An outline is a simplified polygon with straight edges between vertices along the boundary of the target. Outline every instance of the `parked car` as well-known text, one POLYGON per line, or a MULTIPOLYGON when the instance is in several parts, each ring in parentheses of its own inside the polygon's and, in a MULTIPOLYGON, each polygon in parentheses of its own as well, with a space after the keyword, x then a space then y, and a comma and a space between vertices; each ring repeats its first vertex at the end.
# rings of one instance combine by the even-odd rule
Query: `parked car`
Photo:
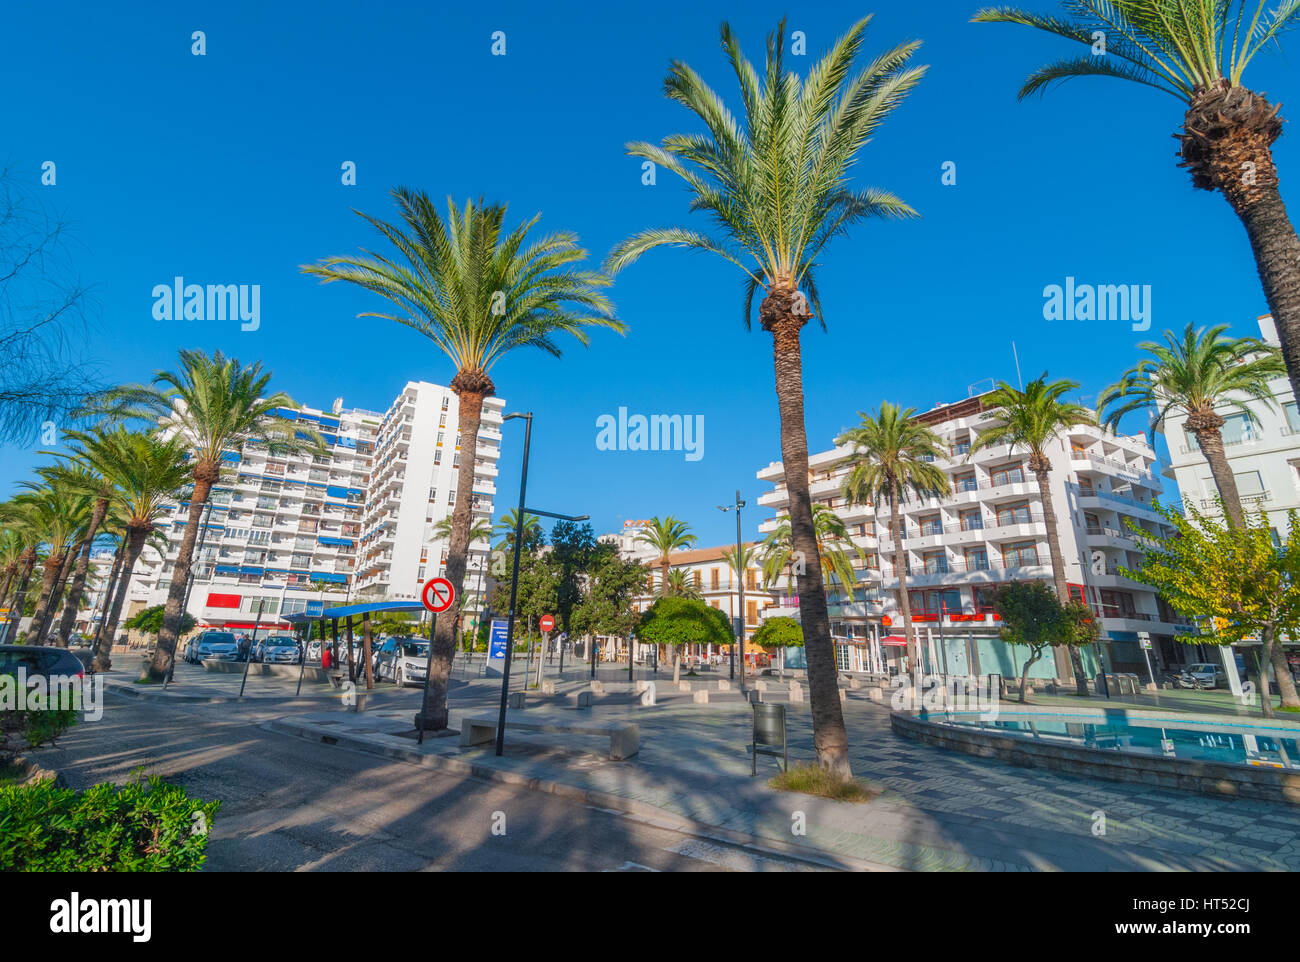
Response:
POLYGON ((235 636, 232 632, 218 631, 204 631, 192 641, 186 652, 186 660, 196 664, 208 659, 235 661, 240 660, 239 649, 235 636))
POLYGON ((1189 676, 1196 683, 1197 687, 1208 689, 1227 687, 1227 680, 1226 671, 1220 666, 1210 663, 1197 663, 1186 667, 1183 673, 1189 676))
POLYGON ((297 639, 288 635, 271 635, 257 642, 253 652, 253 661, 271 664, 279 663, 296 664, 300 661, 301 652, 297 639))
POLYGON ((0 645, 0 674, 15 674, 22 668, 28 677, 43 676, 47 678, 72 677, 84 677, 85 669, 81 661, 65 649, 42 646, 0 645))
POLYGON ((389 678, 400 687, 410 684, 421 684, 425 683, 429 652, 429 640, 407 637, 395 637, 384 641, 375 654, 375 667, 374 671, 376 679, 389 678))

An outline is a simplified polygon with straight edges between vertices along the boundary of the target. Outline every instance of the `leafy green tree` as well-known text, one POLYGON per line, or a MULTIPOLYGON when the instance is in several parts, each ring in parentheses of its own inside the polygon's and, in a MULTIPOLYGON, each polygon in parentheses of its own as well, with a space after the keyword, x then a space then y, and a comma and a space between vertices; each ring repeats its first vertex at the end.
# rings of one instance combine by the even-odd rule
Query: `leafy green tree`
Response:
MULTIPOLYGON (((1135 569, 1120 568, 1122 575, 1155 588, 1176 610, 1202 621, 1203 638, 1188 640, 1225 645, 1256 637, 1262 642, 1265 664, 1272 664, 1285 710, 1300 710, 1300 702, 1285 655, 1278 641, 1283 635, 1300 636, 1300 518, 1294 510, 1288 512, 1288 534, 1280 547, 1275 545, 1265 516, 1247 514, 1241 526, 1214 519, 1187 505, 1187 515, 1163 506, 1156 507, 1174 531, 1168 538, 1155 535, 1128 521, 1129 527, 1145 549, 1141 566, 1135 569)), ((1272 718, 1272 704, 1265 678, 1260 680, 1263 716, 1272 718)))
POLYGON ((788 616, 775 616, 766 619, 751 639, 752 643, 768 650, 773 650, 804 646, 803 628, 798 621, 788 616))
POLYGON ((999 589, 995 601, 995 609, 1002 618, 1001 640, 1007 644, 1028 646, 1030 653, 1022 668, 1019 699, 1022 704, 1027 700, 1028 676, 1031 666, 1039 660, 1048 647, 1066 647, 1075 650, 1096 640, 1097 626, 1087 605, 1075 600, 1063 604, 1043 581, 1013 582, 999 589))
POLYGON ((1226 421, 1215 409, 1226 406, 1253 419, 1243 397, 1271 410, 1274 406, 1269 380, 1286 373, 1280 352, 1255 338, 1224 338, 1227 325, 1196 329, 1189 322, 1179 340, 1170 330, 1164 333, 1166 343, 1144 342, 1137 347, 1150 354, 1099 395, 1099 411, 1105 412, 1104 423, 1114 430, 1125 413, 1142 409, 1150 414, 1148 437, 1152 440, 1171 412, 1182 411, 1186 417, 1186 428, 1194 435, 1207 460, 1230 522, 1243 524, 1243 511, 1235 479, 1227 458, 1220 429, 1226 421))
POLYGON ((561 628, 572 635, 577 633, 572 624, 572 613, 583 597, 584 582, 592 562, 602 545, 596 541, 591 524, 565 521, 557 521, 551 532, 551 556, 558 572, 558 583, 556 587, 556 608, 554 613, 561 628))
MULTIPOLYGON (((123 627, 129 630, 137 630, 146 634, 156 635, 162 628, 165 609, 165 605, 156 605, 141 610, 123 623, 123 627)), ((198 621, 192 616, 187 611, 181 621, 180 632, 183 637, 193 630, 198 621)))
POLYGON ((853 504, 872 505, 884 499, 891 504, 895 573, 899 580, 898 598, 911 665, 918 671, 922 664, 919 645, 912 622, 910 599, 907 583, 908 565, 903 541, 906 535, 901 510, 905 493, 921 499, 944 494, 952 488, 949 476, 932 462, 945 453, 940 439, 929 426, 915 419, 915 408, 904 408, 883 400, 876 414, 859 413, 860 423, 836 439, 837 445, 847 445, 851 452, 844 460, 851 468, 842 486, 842 493, 853 504))
POLYGON ((639 562, 622 558, 616 546, 599 542, 588 561, 582 598, 571 612, 572 625, 577 634, 590 636, 609 635, 626 638, 634 632, 640 621, 640 615, 632 603, 644 586, 644 568, 639 562))
POLYGON ((624 332, 603 289, 611 283, 606 275, 580 267, 587 256, 572 232, 558 231, 530 242, 528 236, 541 214, 507 232, 505 206, 468 202, 462 211, 448 198, 446 219, 426 194, 400 187, 393 191, 402 222, 397 225, 357 212, 395 248, 396 255, 335 256, 301 269, 328 282, 346 281, 382 297, 395 307, 394 313, 371 311, 360 316, 386 319, 412 328, 429 338, 457 369, 448 386, 457 394, 461 454, 446 571, 458 599, 436 627, 429 681, 417 723, 428 731, 447 728, 447 693, 468 559, 473 503, 472 493, 483 400, 497 391, 490 374, 496 362, 516 348, 535 347, 558 358, 562 353, 555 336, 566 333, 585 346, 593 326, 624 332))
POLYGON ((920 80, 926 68, 909 64, 920 42, 905 43, 858 64, 867 17, 834 41, 826 55, 812 62, 805 80, 785 67, 786 22, 768 37, 766 63, 760 73, 744 56, 728 24, 721 27, 722 45, 739 84, 743 113, 738 118, 690 65, 674 61, 664 82, 667 97, 690 110, 708 134, 670 135, 659 144, 629 143, 627 150, 684 179, 691 195, 690 210, 709 216, 716 229, 712 234, 682 227, 647 229, 615 245, 606 262, 616 272, 657 247, 680 247, 719 256, 745 274, 744 323, 749 327, 755 296, 761 294, 758 315, 762 329, 773 335, 775 383, 781 427, 781 455, 789 493, 794 547, 807 561, 798 585, 803 623, 809 636, 808 672, 815 744, 820 764, 843 778, 851 775, 823 578, 819 560, 809 487, 800 336, 803 326, 815 315, 825 325, 815 274, 830 241, 864 219, 914 217, 915 211, 893 194, 875 189, 852 190, 848 176, 860 149, 920 80))
MULTIPOLYGON (((1006 443, 1013 450, 1023 447, 1029 454, 1028 465, 1037 482, 1046 531, 1054 584, 1062 604, 1068 604, 1070 599, 1050 479, 1051 462, 1046 452, 1049 442, 1074 425, 1093 425, 1097 423, 1093 413, 1081 405, 1063 400, 1064 395, 1078 388, 1078 383, 1067 380, 1048 382, 1046 372, 1022 389, 1017 389, 1002 381, 985 399, 984 422, 970 446, 969 457, 986 448, 1006 443)), ((1078 696, 1090 695, 1077 646, 1068 646, 1078 696)))
POLYGON ((1300 22, 1300 2, 1281 0, 1268 10, 1269 0, 1062 0, 1066 15, 1057 17, 1004 7, 979 10, 974 21, 1023 24, 1089 47, 1078 56, 1053 62, 1034 71, 1018 92, 1021 100, 1069 78, 1106 75, 1172 94, 1184 107, 1180 165, 1190 170, 1193 188, 1221 192, 1246 229, 1270 311, 1275 318, 1295 397, 1300 398, 1300 241, 1284 207, 1271 147, 1283 130, 1278 108, 1242 84, 1245 68, 1263 48, 1279 45, 1280 34, 1300 22))
POLYGON ((734 635, 726 614, 700 600, 680 597, 664 596, 658 599, 642 615, 637 634, 643 642, 667 648, 672 653, 675 683, 680 680, 680 655, 684 645, 704 645, 725 646, 733 643, 734 635))

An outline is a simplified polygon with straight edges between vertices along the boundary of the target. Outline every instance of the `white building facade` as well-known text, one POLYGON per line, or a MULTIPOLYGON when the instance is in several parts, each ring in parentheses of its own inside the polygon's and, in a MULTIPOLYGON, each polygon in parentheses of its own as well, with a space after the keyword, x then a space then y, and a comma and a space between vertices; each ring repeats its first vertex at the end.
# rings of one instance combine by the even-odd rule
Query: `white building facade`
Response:
MULTIPOLYGON (((1013 581, 1053 580, 1042 499, 1025 451, 1000 445, 970 454, 972 439, 988 422, 982 395, 916 415, 939 436, 948 453, 934 462, 951 479, 951 493, 939 498, 906 498, 900 507, 904 531, 892 532, 890 504, 850 505, 839 490, 848 471, 846 446, 810 456, 811 499, 836 511, 867 561, 856 560, 855 600, 834 586, 827 599, 841 669, 885 671, 900 666, 903 650, 899 575, 894 566, 895 536, 902 538, 907 590, 927 669, 933 672, 1018 675, 1020 667, 1008 646, 998 641, 999 619, 993 608, 998 587, 1013 581)), ((1163 488, 1154 472, 1157 456, 1143 438, 1116 436, 1096 427, 1077 424, 1049 444, 1051 490, 1068 584, 1074 597, 1087 600, 1098 616, 1106 670, 1147 674, 1138 632, 1145 632, 1153 643, 1153 667, 1184 661, 1174 641, 1192 629, 1149 588, 1119 574, 1120 567, 1137 568, 1142 554, 1126 523, 1154 532, 1168 530, 1151 506, 1163 488)), ((783 466, 777 461, 757 473, 774 488, 758 500, 778 513, 759 528, 772 531, 789 509, 783 466)), ((1030 677, 1068 680, 1073 676, 1067 656, 1035 664, 1030 677)), ((776 613, 797 615, 797 598, 786 596, 776 613)), ((1095 660, 1084 659, 1089 677, 1096 673, 1095 660)))

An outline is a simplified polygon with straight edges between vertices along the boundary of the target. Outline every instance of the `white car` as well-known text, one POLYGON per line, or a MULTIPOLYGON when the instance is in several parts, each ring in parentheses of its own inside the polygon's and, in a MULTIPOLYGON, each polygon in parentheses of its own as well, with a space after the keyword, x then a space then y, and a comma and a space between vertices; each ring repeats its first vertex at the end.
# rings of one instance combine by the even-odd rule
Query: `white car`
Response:
POLYGON ((396 637, 384 641, 375 655, 375 677, 379 679, 388 678, 400 687, 410 684, 425 684, 429 653, 429 640, 407 637, 396 637))

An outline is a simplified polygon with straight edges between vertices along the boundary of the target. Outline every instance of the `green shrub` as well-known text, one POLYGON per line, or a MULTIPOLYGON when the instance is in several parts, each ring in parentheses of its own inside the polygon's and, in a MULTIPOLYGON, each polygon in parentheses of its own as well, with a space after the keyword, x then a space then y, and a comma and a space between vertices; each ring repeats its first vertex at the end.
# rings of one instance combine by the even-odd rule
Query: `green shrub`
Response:
POLYGON ((768 783, 770 787, 783 791, 791 791, 843 801, 860 803, 866 802, 879 793, 857 779, 840 777, 817 764, 796 764, 788 770, 773 776, 768 783))
MULTIPOLYGON (((24 709, 10 708, 0 709, 0 735, 21 735, 33 748, 55 739, 76 722, 77 712, 63 698, 56 699, 52 693, 47 696, 51 703, 57 699, 67 707, 52 709, 24 709)), ((10 678, 4 684, 17 688, 17 677, 10 672, 5 672, 1 677, 10 678)))
POLYGON ((139 776, 124 786, 101 784, 82 792, 57 787, 51 779, 24 786, 0 786, 0 871, 196 871, 204 865, 208 833, 221 802, 204 802, 189 798, 181 788, 163 783, 156 775, 146 781, 139 776))

